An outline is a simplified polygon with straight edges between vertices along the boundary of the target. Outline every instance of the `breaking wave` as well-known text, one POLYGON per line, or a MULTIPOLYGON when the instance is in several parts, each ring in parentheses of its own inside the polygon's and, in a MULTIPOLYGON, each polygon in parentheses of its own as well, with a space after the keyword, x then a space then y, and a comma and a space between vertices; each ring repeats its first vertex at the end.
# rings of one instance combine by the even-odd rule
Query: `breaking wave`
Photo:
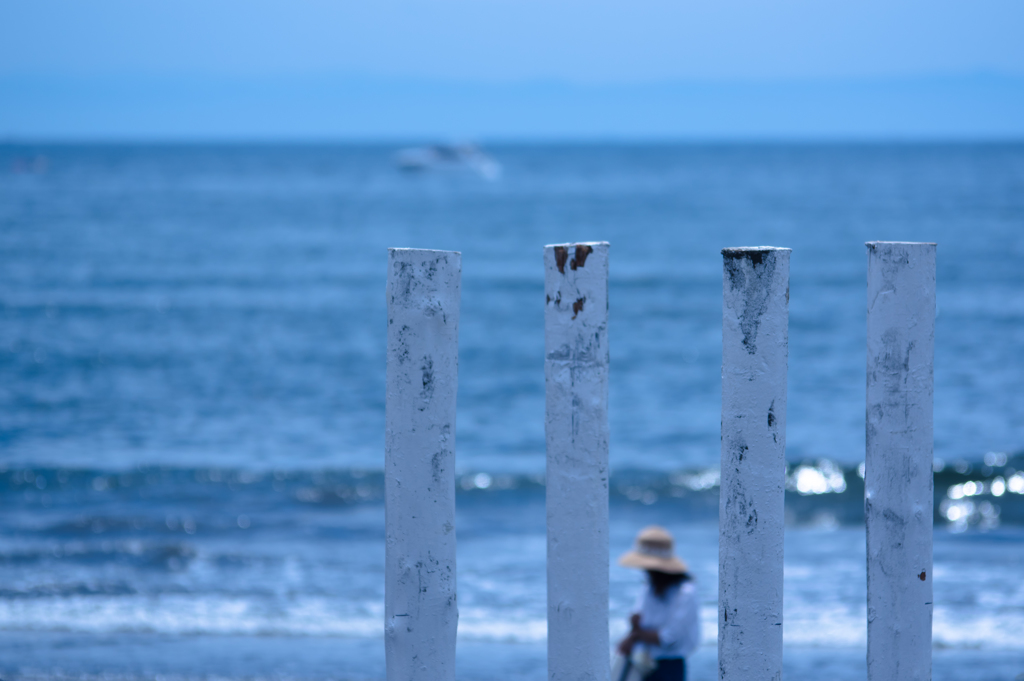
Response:
MULTIPOLYGON (((252 512, 263 513, 265 523, 276 510, 284 521, 290 508, 381 504, 384 498, 383 472, 357 469, 289 470, 147 467, 123 471, 55 468, 0 468, 0 501, 25 510, 39 508, 39 522, 54 518, 47 531, 60 535, 112 533, 147 530, 173 534, 231 530, 250 525, 252 512), (182 505, 195 509, 197 513, 181 512, 182 505)), ((936 526, 958 531, 1024 524, 1024 456, 993 452, 976 461, 934 462, 934 509, 936 526)), ((786 474, 786 522, 791 525, 841 526, 863 524, 864 464, 845 467, 827 458, 788 464, 786 474)), ((611 504, 667 505, 683 507, 692 521, 717 519, 720 473, 716 468, 663 472, 628 468, 613 473, 610 483, 611 504)), ((491 501, 506 503, 543 494, 544 475, 467 471, 456 477, 458 503, 471 505, 491 501)), ((0 555, 0 561, 31 560, 30 556, 0 555)), ((165 560, 163 556, 138 556, 138 560, 165 560)))

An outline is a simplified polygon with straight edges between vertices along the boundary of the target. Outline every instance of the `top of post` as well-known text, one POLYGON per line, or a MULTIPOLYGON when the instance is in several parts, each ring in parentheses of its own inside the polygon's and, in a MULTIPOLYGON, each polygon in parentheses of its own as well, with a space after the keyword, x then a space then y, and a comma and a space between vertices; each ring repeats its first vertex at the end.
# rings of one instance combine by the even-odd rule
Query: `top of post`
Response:
POLYGON ((588 257, 595 252, 607 252, 610 245, 608 241, 597 241, 593 242, 582 242, 558 244, 550 244, 545 246, 545 251, 552 250, 554 253, 555 265, 561 274, 565 274, 567 269, 575 271, 579 268, 584 268, 588 257))
POLYGON ((864 244, 870 249, 874 249, 880 246, 930 246, 934 247, 937 246, 937 242, 916 242, 894 241, 869 241, 864 244))
POLYGON ((403 247, 388 247, 389 254, 393 255, 416 254, 423 254, 427 255, 432 254, 452 254, 461 256, 461 252, 457 251, 452 251, 433 249, 401 248, 403 247))
POLYGON ((933 242, 874 241, 865 242, 869 258, 896 259, 906 258, 911 256, 932 258, 937 250, 937 244, 933 242))
POLYGON ((749 260, 752 266, 761 265, 766 255, 783 254, 788 255, 792 250, 788 248, 765 246, 758 246, 756 247, 738 247, 724 248, 721 252, 727 267, 735 267, 729 265, 730 261, 749 260))
POLYGON ((753 257, 758 254, 764 254, 770 252, 791 252, 791 248, 766 246, 755 246, 753 247, 734 247, 724 248, 720 251, 724 257, 736 258, 753 257))
POLYGON ((593 241, 591 242, 569 242, 558 244, 551 244, 545 245, 545 249, 562 247, 566 248, 580 246, 587 246, 594 247, 603 246, 607 247, 611 243, 607 241, 593 241))

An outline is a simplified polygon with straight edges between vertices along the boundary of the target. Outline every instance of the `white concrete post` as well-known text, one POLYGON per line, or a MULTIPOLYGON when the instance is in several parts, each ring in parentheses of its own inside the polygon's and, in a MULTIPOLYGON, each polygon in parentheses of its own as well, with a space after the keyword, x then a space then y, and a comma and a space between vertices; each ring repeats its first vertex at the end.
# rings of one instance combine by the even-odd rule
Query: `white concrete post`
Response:
POLYGON ((933 378, 936 244, 926 243, 868 242, 867 295, 867 387, 866 416, 865 515, 867 535, 868 681, 926 681, 931 679, 933 480, 933 378))
POLYGON ((457 622, 455 510, 455 434, 461 266, 461 253, 413 249, 389 249, 387 288, 388 326, 386 385, 385 480, 386 551, 385 560, 385 626, 386 672, 388 681, 454 681, 457 622))
POLYGON ((779 681, 782 672, 783 556, 786 410, 787 398, 789 273, 790 249, 760 247, 724 249, 721 456, 719 601, 719 679, 726 681, 779 681))
POLYGON ((608 681, 610 675, 608 613, 609 594, 608 485, 608 376, 609 356, 607 330, 608 310, 608 242, 545 246, 545 320, 546 434, 547 456, 546 489, 547 519, 548 672, 550 681, 608 681))

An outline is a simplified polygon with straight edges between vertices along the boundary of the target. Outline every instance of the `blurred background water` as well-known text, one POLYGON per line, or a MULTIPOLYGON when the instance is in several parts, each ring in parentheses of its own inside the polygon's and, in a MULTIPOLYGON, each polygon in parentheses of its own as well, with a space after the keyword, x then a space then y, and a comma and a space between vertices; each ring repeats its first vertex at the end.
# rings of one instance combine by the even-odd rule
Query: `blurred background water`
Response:
MULTIPOLYGON (((7 678, 383 678, 383 457, 386 246, 460 249, 463 267, 457 454, 461 678, 543 679, 545 630, 542 245, 575 240, 610 240, 612 558, 628 548, 638 527, 654 521, 669 526, 698 577, 706 644, 694 658, 692 680, 715 677, 722 247, 765 244, 792 247, 785 626, 787 678, 863 678, 866 625, 862 492, 866 239, 939 242, 935 382, 935 678, 1009 679, 1024 669, 1024 417, 1022 348, 1024 344, 1024 144, 933 145, 508 145, 490 149, 504 171, 490 180, 465 170, 409 174, 397 170, 392 146, 0 145, 0 672, 7 678)), ((612 567, 612 633, 621 634, 640 576, 612 567)))

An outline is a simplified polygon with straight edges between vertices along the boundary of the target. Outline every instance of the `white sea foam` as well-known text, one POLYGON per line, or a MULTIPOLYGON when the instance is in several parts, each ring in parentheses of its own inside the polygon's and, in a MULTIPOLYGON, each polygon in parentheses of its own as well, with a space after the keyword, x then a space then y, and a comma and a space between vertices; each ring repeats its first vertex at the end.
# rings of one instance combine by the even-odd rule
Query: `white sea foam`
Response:
POLYGON ((156 596, 129 595, 103 598, 80 596, 59 598, 21 599, 0 601, 0 629, 71 631, 94 633, 143 632, 172 634, 301 635, 373 637, 381 635, 383 628, 383 608, 375 604, 366 604, 354 608, 344 603, 316 597, 303 597, 273 606, 242 597, 218 596, 202 596, 175 594, 156 596))
MULTIPOLYGON (((336 600, 319 597, 296 598, 273 605, 240 597, 177 595, 150 597, 132 595, 100 598, 85 596, 0 601, 0 630, 68 631, 98 634, 129 632, 172 634, 322 636, 369 638, 376 639, 382 637, 384 617, 382 603, 365 603, 355 607, 336 600)), ((1024 651, 1024 612, 1014 609, 975 614, 939 607, 935 613, 933 632, 935 647, 1024 651)), ((866 609, 824 605, 786 614, 784 638, 786 646, 847 648, 867 645, 866 609)), ((466 608, 460 614, 459 639, 503 643, 537 643, 546 640, 546 622, 542 614, 525 609, 498 612, 485 608, 466 608)), ((704 646, 713 646, 717 640, 717 605, 705 604, 701 610, 704 646)), ((610 623, 613 640, 625 634, 625 625, 616 618, 610 623)))

